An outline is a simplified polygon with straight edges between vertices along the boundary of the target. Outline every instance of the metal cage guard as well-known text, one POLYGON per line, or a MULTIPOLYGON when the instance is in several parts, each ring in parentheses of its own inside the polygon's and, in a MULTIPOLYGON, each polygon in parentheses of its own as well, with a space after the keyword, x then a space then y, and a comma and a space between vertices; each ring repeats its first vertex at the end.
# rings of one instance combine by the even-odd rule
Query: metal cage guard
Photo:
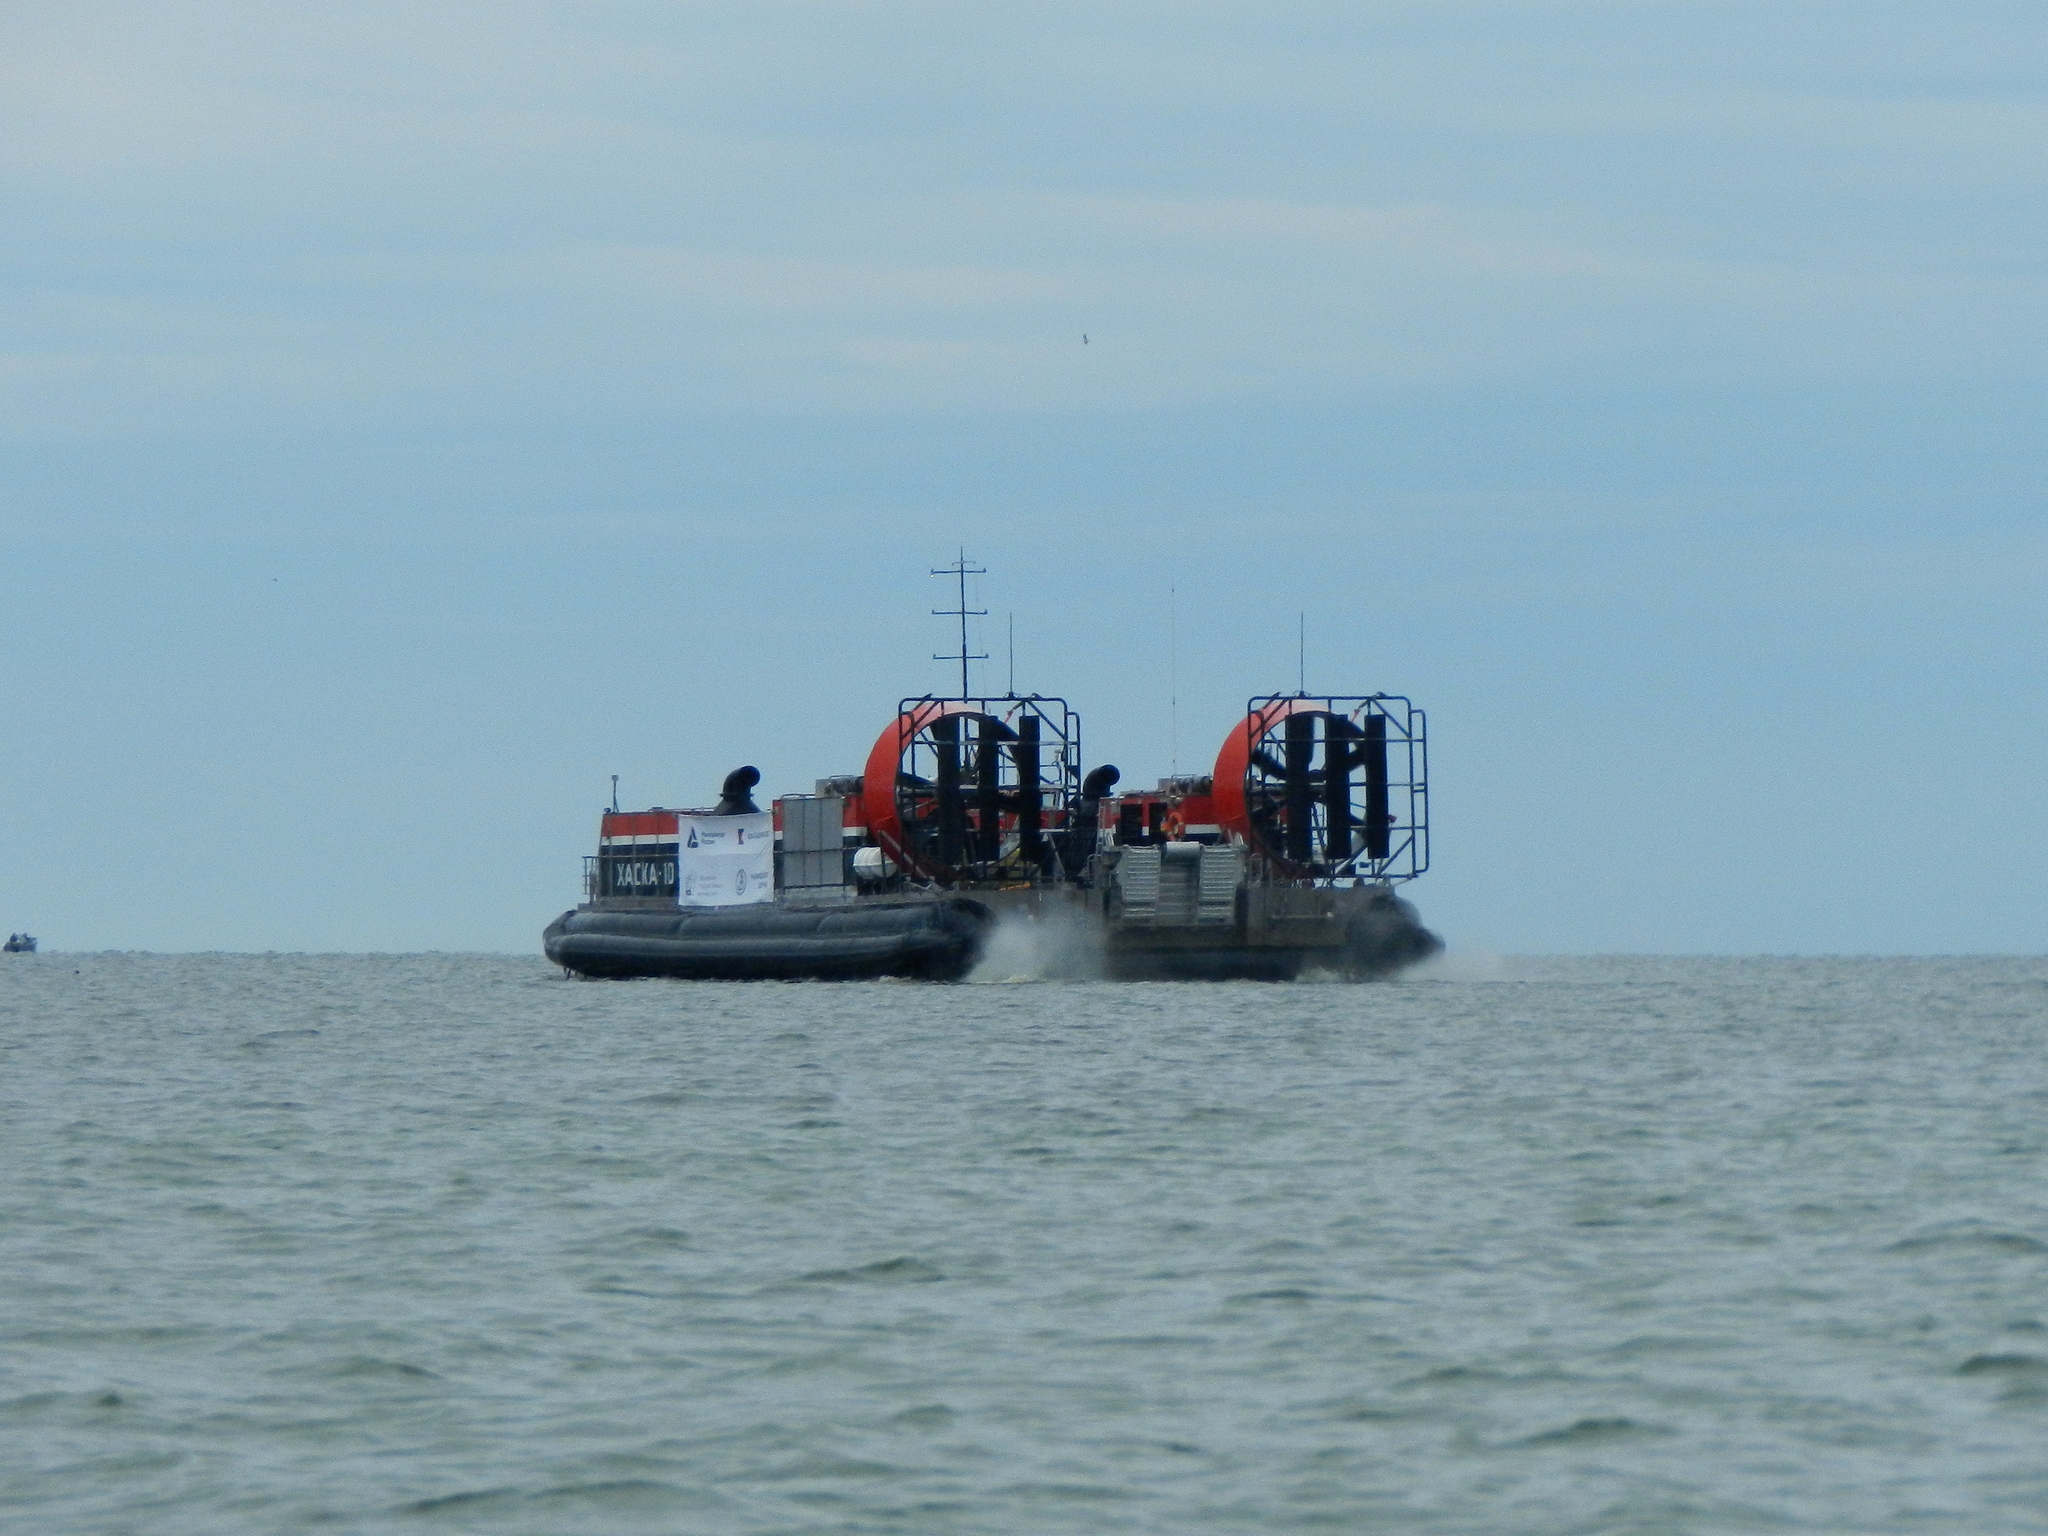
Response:
POLYGON ((1394 883, 1416 878, 1429 868, 1426 714, 1401 695, 1313 696, 1293 694, 1257 696, 1247 700, 1246 718, 1218 756, 1216 782, 1227 816, 1274 878, 1303 881, 1351 880, 1394 883))
POLYGON ((870 827, 890 857, 911 873, 939 882, 1058 879, 1071 812, 1080 794, 1080 717, 1057 698, 1029 696, 945 698, 928 696, 900 700, 897 718, 875 744, 862 789, 870 827))

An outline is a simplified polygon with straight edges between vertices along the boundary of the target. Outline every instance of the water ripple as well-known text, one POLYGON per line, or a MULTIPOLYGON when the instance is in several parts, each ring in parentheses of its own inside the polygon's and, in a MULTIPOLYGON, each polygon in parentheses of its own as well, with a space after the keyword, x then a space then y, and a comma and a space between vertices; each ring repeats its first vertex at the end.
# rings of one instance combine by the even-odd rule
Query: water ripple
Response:
POLYGON ((575 983, 523 958, 107 955, 0 966, 0 1503, 37 1536, 444 1530, 530 1536, 889 1532, 1001 1536, 1387 1529, 1415 1534, 2036 1531, 2048 1502, 2048 1275, 2048 961, 1505 960, 1382 986, 606 986, 575 983))

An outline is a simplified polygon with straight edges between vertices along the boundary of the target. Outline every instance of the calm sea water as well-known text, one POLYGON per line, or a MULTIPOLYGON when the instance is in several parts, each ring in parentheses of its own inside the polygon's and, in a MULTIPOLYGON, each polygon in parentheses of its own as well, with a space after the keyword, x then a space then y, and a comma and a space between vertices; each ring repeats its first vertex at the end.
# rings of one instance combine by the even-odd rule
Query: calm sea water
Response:
POLYGON ((2048 960, 1596 960, 1507 962, 1382 985, 709 985, 569 982, 536 958, 42 955, 0 964, 0 1526, 20 1532, 1278 1532, 1987 1532, 2048 1530, 2048 960))

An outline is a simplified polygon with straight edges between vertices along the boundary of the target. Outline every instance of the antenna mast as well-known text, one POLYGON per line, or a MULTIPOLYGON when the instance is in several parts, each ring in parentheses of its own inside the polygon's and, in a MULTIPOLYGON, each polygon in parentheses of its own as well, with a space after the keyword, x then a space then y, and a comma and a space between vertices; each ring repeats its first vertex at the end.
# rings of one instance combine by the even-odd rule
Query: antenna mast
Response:
POLYGON ((961 698, 970 696, 969 677, 969 661, 987 658, 986 653, 971 653, 968 640, 968 617, 987 615, 987 610, 968 610, 965 584, 968 576, 986 574, 985 568, 971 565, 962 548, 952 567, 933 568, 929 573, 934 576, 952 575, 957 579, 958 605, 954 610, 933 610, 933 616, 955 616, 959 622, 959 651, 955 653, 934 653, 933 660, 959 660, 961 672, 961 698))

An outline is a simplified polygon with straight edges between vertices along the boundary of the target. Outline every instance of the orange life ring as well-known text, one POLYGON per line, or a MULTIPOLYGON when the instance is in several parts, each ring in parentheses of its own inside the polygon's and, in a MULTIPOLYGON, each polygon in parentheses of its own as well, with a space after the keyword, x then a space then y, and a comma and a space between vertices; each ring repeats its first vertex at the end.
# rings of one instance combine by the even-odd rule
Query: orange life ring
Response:
POLYGON ((1184 819, 1178 807, 1169 810, 1163 824, 1163 833, 1167 841, 1181 841, 1185 830, 1184 819))

